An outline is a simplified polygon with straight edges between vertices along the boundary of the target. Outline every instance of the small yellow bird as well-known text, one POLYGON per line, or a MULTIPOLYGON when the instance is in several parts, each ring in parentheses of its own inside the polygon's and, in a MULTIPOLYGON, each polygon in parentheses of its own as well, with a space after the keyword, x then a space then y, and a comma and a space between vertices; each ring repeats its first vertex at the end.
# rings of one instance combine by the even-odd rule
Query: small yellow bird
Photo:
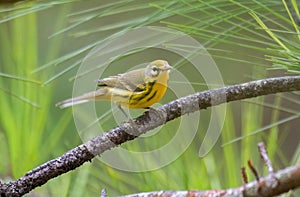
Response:
POLYGON ((156 60, 148 64, 146 68, 138 69, 134 70, 124 73, 98 80, 98 87, 100 88, 95 91, 89 92, 77 97, 65 100, 56 104, 56 106, 63 108, 83 103, 94 100, 98 100, 111 101, 115 102, 122 111, 124 113, 123 109, 120 107, 137 108, 148 108, 152 105, 160 100, 164 95, 167 89, 169 76, 169 71, 172 67, 168 63, 167 61, 161 60, 156 60))

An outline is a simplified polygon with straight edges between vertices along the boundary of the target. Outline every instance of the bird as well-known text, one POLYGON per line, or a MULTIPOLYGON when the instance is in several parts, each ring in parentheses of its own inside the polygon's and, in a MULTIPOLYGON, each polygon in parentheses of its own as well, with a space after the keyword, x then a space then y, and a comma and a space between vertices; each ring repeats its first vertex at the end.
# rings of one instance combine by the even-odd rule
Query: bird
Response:
POLYGON ((116 104, 127 117, 126 114, 122 108, 125 107, 135 109, 142 108, 147 109, 151 109, 150 106, 158 102, 164 95, 168 87, 169 73, 171 68, 174 68, 165 60, 155 60, 150 63, 144 68, 134 70, 130 71, 120 74, 97 80, 97 85, 98 89, 84 94, 83 95, 65 100, 56 104, 59 108, 64 108, 91 101, 111 101, 116 103, 116 104))

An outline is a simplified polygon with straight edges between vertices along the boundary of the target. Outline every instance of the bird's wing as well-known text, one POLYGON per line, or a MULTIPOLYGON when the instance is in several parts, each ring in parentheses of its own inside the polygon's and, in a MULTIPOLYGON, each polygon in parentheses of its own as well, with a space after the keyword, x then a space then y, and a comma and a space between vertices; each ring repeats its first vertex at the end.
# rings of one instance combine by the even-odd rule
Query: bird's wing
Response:
POLYGON ((144 69, 139 69, 131 71, 130 71, 126 73, 113 76, 98 80, 98 86, 106 86, 113 87, 125 90, 134 91, 141 91, 145 89, 145 80, 144 69))
POLYGON ((119 75, 115 75, 117 76, 112 76, 105 78, 97 80, 97 85, 100 87, 104 86, 115 87, 119 77, 121 76, 119 75))

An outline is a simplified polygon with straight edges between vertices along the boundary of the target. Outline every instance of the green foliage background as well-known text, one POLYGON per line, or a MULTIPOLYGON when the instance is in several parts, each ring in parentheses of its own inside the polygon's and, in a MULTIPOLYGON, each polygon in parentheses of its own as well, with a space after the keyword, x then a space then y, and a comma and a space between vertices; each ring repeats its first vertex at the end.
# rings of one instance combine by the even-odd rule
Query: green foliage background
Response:
MULTIPOLYGON (((98 1, 63 0, 59 1, 22 1, 16 4, 0 4, 0 113, 0 177, 2 182, 18 178, 31 169, 62 154, 81 143, 73 122, 71 109, 61 110, 55 107, 55 103, 71 96, 73 79, 82 59, 97 43, 105 39, 111 39, 120 32, 136 27, 151 25, 170 27, 189 34, 206 47, 218 65, 226 84, 234 84, 255 79, 287 74, 299 74, 300 47, 299 42, 299 12, 296 0, 289 1, 257 0, 245 1, 223 0, 201 1, 186 0, 148 1, 121 0, 117 1, 98 1)), ((148 172, 138 173, 120 171, 104 164, 96 159, 74 171, 52 180, 32 192, 27 196, 98 196, 102 188, 106 188, 109 196, 113 196, 145 191, 164 190, 213 189, 236 187, 242 184, 240 169, 250 158, 262 176, 267 172, 260 160, 256 145, 260 141, 265 141, 275 169, 299 163, 299 136, 296 132, 300 125, 299 118, 299 93, 286 93, 228 104, 225 123, 221 137, 210 153, 204 158, 198 158, 198 150, 208 125, 210 110, 201 112, 200 127, 194 140, 185 152, 175 161, 163 168, 148 172)), ((126 144, 121 147, 141 151, 146 144, 163 144, 173 136, 172 130, 176 129, 179 119, 172 122, 149 139, 138 139, 126 144)), ((155 58, 156 53, 140 51, 126 56, 120 56, 113 64, 118 65, 135 65, 138 57, 140 62, 155 58)), ((192 70, 188 70, 188 63, 181 57, 173 57, 173 63, 177 69, 186 72, 198 92, 207 89, 202 80, 192 76, 192 70)), ((109 111, 106 119, 101 119, 107 130, 117 125, 106 120, 112 118, 109 111)), ((176 98, 169 92, 160 103, 165 103, 176 98)), ((108 71, 108 75, 123 72, 123 67, 112 71, 108 71)), ((99 104, 101 109, 110 110, 105 108, 105 104, 99 104)), ((180 83, 173 78, 169 83, 180 83)), ((254 179, 249 171, 250 179, 254 179)))

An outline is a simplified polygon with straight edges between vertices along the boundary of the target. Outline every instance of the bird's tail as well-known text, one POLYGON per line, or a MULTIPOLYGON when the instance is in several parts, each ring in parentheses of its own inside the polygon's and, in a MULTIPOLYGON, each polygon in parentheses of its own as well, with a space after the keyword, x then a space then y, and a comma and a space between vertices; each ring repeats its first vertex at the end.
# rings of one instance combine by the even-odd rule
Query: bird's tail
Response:
POLYGON ((107 92, 103 89, 100 89, 95 91, 86 93, 80 96, 68 99, 63 101, 56 104, 57 107, 64 108, 72 106, 79 104, 85 103, 97 99, 95 98, 99 99, 99 97, 105 96, 105 92, 107 92))

